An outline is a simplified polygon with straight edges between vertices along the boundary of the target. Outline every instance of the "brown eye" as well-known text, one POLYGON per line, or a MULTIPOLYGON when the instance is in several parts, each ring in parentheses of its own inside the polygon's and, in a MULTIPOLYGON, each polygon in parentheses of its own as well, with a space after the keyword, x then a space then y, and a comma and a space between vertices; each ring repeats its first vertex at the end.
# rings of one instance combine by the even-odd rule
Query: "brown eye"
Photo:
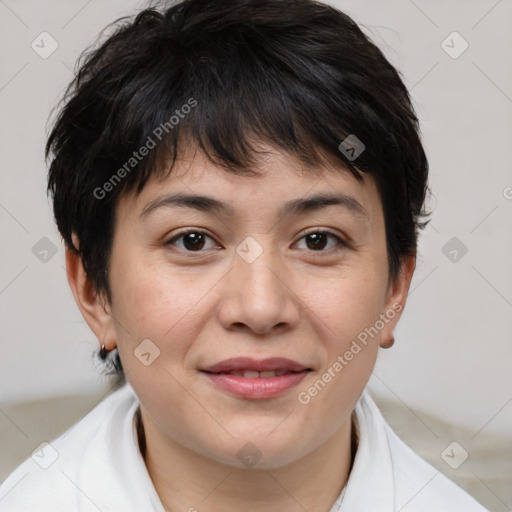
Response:
POLYGON ((313 233, 306 236, 306 243, 309 249, 315 250, 324 249, 327 243, 328 238, 325 233, 313 233))
POLYGON ((345 247, 346 245, 342 239, 332 233, 325 231, 314 231, 303 236, 300 241, 305 240, 306 242, 306 249, 314 251, 324 251, 335 247, 338 245, 345 247), (330 243, 330 239, 331 240, 335 241, 330 243))
POLYGON ((198 250, 202 249, 205 243, 205 238, 203 234, 199 233, 188 233, 183 236, 183 243, 184 247, 188 250, 198 250))
MULTIPOLYGON (((202 252, 206 245, 208 240, 214 241, 211 237, 200 231, 188 231, 186 232, 180 233, 168 241, 165 245, 177 245, 179 249, 188 252, 202 252)), ((212 247, 205 247, 207 249, 212 247)), ((216 247, 214 243, 213 247, 216 247)))

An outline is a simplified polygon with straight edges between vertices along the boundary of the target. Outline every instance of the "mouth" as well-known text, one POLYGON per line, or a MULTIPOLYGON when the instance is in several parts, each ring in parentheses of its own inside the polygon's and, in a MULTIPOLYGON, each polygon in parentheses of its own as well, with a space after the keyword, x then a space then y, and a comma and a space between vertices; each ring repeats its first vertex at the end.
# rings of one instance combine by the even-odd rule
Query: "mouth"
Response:
POLYGON ((200 370, 216 388, 233 396, 246 399, 263 399, 274 398, 283 394, 300 383, 313 369, 295 361, 285 358, 274 358, 259 360, 243 357, 241 358, 229 359, 200 370))

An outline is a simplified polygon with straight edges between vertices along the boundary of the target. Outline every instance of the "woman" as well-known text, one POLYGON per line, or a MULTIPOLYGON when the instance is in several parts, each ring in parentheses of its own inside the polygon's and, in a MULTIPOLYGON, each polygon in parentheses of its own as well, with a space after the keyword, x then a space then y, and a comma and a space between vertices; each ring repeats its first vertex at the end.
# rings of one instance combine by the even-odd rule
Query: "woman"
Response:
POLYGON ((349 17, 334 8, 308 0, 258 0, 218 2, 186 0, 168 8, 143 10, 136 18, 119 21, 115 32, 83 59, 48 140, 49 182, 57 225, 66 244, 67 279, 84 318, 98 339, 100 354, 126 382, 69 431, 22 464, 0 487, 0 510, 243 511, 480 511, 484 508, 411 451, 389 428, 365 388, 380 348, 393 345, 393 331, 403 311, 414 268, 418 232, 425 224, 428 165, 421 143, 417 119, 399 74, 349 17))

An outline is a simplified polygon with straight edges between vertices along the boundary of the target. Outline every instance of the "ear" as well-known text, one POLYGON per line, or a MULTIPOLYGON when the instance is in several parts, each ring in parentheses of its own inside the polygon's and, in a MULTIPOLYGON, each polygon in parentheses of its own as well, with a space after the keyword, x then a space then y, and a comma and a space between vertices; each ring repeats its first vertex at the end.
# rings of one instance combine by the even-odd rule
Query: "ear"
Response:
MULTIPOLYGON (((105 297, 98 294, 92 282, 84 270, 82 259, 79 253, 67 247, 65 252, 66 266, 66 271, 69 284, 82 315, 89 326, 99 340, 100 345, 104 345, 108 351, 113 350, 116 346, 116 341, 115 332, 109 305, 105 297)), ((73 233, 72 237, 74 246, 78 249, 79 245, 78 237, 73 233)))
POLYGON ((415 269, 416 261, 416 254, 411 254, 403 259, 399 272, 396 278, 390 281, 388 288, 384 309, 381 319, 384 321, 384 327, 381 331, 381 337, 380 346, 384 348, 390 348, 394 342, 393 331, 397 324, 405 307, 407 297, 413 274, 415 269))

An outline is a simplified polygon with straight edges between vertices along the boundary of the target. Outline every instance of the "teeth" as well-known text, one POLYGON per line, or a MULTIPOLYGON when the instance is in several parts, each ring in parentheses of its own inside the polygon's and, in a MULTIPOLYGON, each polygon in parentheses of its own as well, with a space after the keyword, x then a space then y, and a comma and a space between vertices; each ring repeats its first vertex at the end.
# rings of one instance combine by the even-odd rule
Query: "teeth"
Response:
POLYGON ((279 370, 277 371, 260 371, 262 372, 254 371, 238 371, 222 372, 222 374, 237 376, 243 376, 244 378, 248 378, 252 379, 257 378, 270 378, 287 374, 292 372, 285 370, 279 370))

